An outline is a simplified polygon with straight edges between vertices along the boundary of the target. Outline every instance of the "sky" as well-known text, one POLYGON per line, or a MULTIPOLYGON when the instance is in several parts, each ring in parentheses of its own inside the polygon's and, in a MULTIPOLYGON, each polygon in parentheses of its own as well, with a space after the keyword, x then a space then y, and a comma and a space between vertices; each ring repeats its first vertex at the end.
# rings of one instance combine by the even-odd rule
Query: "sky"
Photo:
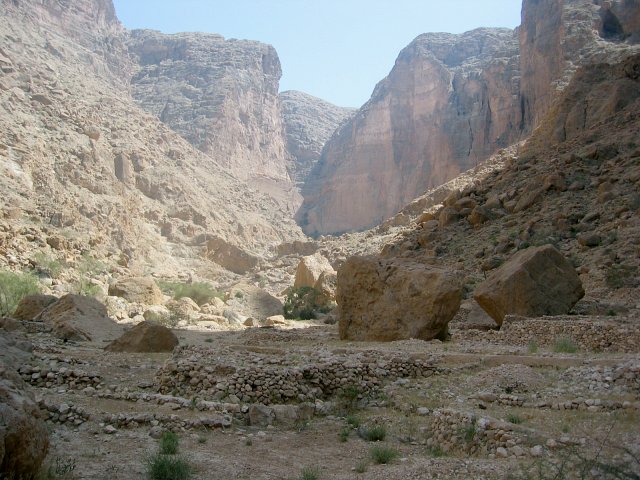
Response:
POLYGON ((479 27, 500 27, 515 28, 520 22, 521 0, 114 0, 118 17, 127 29, 147 28, 169 33, 189 31, 217 33, 227 38, 249 39, 271 44, 276 48, 282 65, 283 75, 280 82, 280 90, 300 90, 341 106, 358 107, 367 101, 377 83, 389 73, 399 52, 421 33, 432 32, 460 33, 479 27))

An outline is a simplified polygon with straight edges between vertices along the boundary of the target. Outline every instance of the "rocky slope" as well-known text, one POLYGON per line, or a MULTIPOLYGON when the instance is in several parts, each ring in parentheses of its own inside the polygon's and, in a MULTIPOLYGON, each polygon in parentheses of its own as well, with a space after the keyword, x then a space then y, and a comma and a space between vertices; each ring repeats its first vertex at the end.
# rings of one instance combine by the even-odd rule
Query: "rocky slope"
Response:
POLYGON ((188 33, 168 35, 153 31, 138 30, 130 32, 127 45, 138 65, 131 81, 133 98, 147 111, 151 113, 197 148, 231 171, 238 178, 245 180, 251 185, 272 195, 293 211, 299 199, 293 190, 287 170, 289 158, 286 148, 278 95, 279 80, 282 72, 277 54, 273 47, 253 41, 226 39, 216 34, 188 33))
POLYGON ((288 150, 294 159, 289 171, 292 178, 300 187, 308 180, 309 174, 319 159, 324 145, 338 127, 354 113, 355 109, 339 107, 314 96, 298 91, 285 91, 280 94, 281 107, 285 128, 288 150))
MULTIPOLYGON (((3 194, 0 206, 2 264, 25 265, 38 250, 73 263, 82 253, 110 259, 135 269, 147 264, 173 271, 201 265, 207 242, 214 236, 229 245, 239 245, 242 251, 261 257, 282 242, 304 238, 283 207, 267 195, 256 193, 210 156, 200 152, 150 114, 138 107, 128 92, 128 79, 134 67, 127 55, 127 33, 116 20, 110 1, 73 0, 72 8, 61 8, 57 2, 2 1, 0 14, 0 188, 3 194)), ((277 59, 266 56, 264 65, 277 75, 277 59)), ((273 123, 279 125, 279 116, 274 113, 273 123)))
POLYGON ((636 39, 637 4, 621 1, 596 3, 585 0, 547 0, 542 2, 525 0, 523 7, 523 25, 518 31, 482 29, 460 35, 428 34, 419 37, 401 52, 391 73, 376 88, 369 102, 329 141, 304 193, 305 200, 296 217, 307 233, 318 234, 358 230, 373 226, 399 211, 402 206, 427 189, 443 183, 485 159, 497 150, 529 135, 580 65, 610 59, 620 59, 636 39))

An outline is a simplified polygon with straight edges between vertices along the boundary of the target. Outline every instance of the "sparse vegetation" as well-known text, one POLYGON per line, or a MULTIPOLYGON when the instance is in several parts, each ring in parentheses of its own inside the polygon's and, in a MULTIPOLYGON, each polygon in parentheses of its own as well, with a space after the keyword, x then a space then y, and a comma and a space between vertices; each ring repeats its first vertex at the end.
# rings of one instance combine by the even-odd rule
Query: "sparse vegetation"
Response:
POLYGON ((367 461, 363 461, 365 460, 358 462, 355 467, 355 472, 358 473, 365 473, 367 469, 368 464, 367 461))
POLYGON ((62 272, 66 266, 65 263, 51 256, 45 252, 39 252, 34 255, 34 261, 39 269, 51 277, 55 279, 59 278, 62 272))
POLYGON ((78 273, 79 277, 73 288, 73 292, 80 295, 89 296, 97 296, 100 292, 100 287, 91 281, 93 276, 94 276, 104 269, 104 264, 90 255, 85 253, 76 267, 76 272, 78 273))
POLYGON ((399 452, 395 449, 391 447, 385 446, 373 446, 370 451, 370 455, 373 461, 378 464, 387 464, 392 463, 395 459, 399 457, 399 452))
POLYGON ((574 340, 570 337, 560 337, 555 340, 553 347, 554 352, 559 353, 575 353, 578 351, 578 347, 574 340))
POLYGON ((349 427, 344 427, 340 430, 339 434, 339 438, 340 442, 347 442, 348 439, 351 431, 349 427))
POLYGON ((293 288, 288 289, 283 308, 283 315, 288 319, 293 319, 308 320, 317 318, 317 314, 324 311, 323 306, 320 302, 321 295, 319 291, 311 287, 303 287, 295 289, 293 288))
POLYGON ((523 419, 519 415, 515 414, 512 413, 507 416, 507 421, 513 424, 519 424, 523 423, 523 419))
POLYGON ((618 264, 614 264, 606 270, 605 278, 607 286, 613 289, 619 289, 625 287, 630 287, 637 286, 638 281, 637 276, 637 267, 618 264))
POLYGON ((371 427, 362 427, 358 429, 358 435, 362 438, 368 441, 372 442, 383 441, 386 437, 386 426, 379 424, 377 424, 371 427))
POLYGON ((217 291, 210 285, 204 282, 195 282, 190 284, 163 281, 158 282, 159 286, 164 293, 173 296, 175 300, 184 297, 190 298, 200 306, 211 302, 216 297, 221 299, 224 297, 223 294, 217 291))
POLYGON ((427 451, 430 456, 435 458, 439 458, 445 456, 445 453, 440 446, 441 445, 436 445, 434 446, 429 448, 427 451))
POLYGON ((475 420, 471 420, 466 426, 462 428, 461 433, 462 438, 466 441, 465 442, 469 443, 473 442, 474 439, 477 432, 477 429, 475 420))
MULTIPOLYGON (((77 465, 76 458, 70 458, 56 457, 53 461, 43 465, 38 473, 33 480, 72 480, 78 477, 74 474, 77 465)), ((13 479, 10 475, 9 479, 13 479)))
POLYGON ((27 273, 16 273, 8 271, 0 271, 0 316, 8 316, 12 314, 21 300, 28 295, 37 294, 41 292, 40 286, 35 276, 27 273))
POLYGON ((347 415, 346 420, 346 422, 349 426, 353 428, 357 428, 360 426, 361 422, 359 418, 357 416, 353 415, 347 415))
POLYGON ((175 433, 170 431, 167 431, 162 434, 160 441, 160 453, 167 455, 174 455, 178 453, 178 437, 175 433))
POLYGON ((529 341, 527 345, 527 352, 530 354, 536 354, 538 351, 538 343, 536 342, 537 341, 533 339, 529 341))
POLYGON ((318 480, 320 477, 320 471, 318 467, 314 466, 309 466, 303 468, 300 475, 299 480, 318 480))
POLYGON ((147 461, 147 472, 149 480, 185 480, 190 478, 193 473, 193 469, 187 460, 179 456, 173 455, 165 455, 158 453, 151 456, 147 461))

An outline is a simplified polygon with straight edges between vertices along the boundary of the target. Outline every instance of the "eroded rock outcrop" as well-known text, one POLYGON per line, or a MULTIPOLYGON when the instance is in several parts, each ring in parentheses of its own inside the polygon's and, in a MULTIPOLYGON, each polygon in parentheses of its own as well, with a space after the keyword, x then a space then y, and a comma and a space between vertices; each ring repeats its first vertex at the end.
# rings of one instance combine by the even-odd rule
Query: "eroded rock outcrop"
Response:
POLYGON ((252 186, 277 196, 277 188, 294 196, 287 170, 289 159, 286 149, 284 131, 279 105, 278 88, 281 71, 278 55, 272 46, 253 41, 228 39, 216 34, 186 33, 167 35, 145 29, 130 32, 129 48, 141 67, 131 80, 133 96, 140 105, 240 179, 247 180, 252 186))
POLYGON ((355 109, 339 107, 321 99, 299 91, 285 91, 280 94, 281 108, 285 128, 288 152, 293 156, 293 162, 289 170, 291 177, 298 185, 302 185, 306 182, 311 171, 320 158, 324 145, 338 127, 351 116, 355 113, 355 109))
POLYGON ((425 340, 444 338, 447 334, 447 326, 460 307, 462 292, 459 280, 450 272, 403 259, 381 260, 374 257, 350 257, 338 271, 338 284, 336 296, 338 307, 340 338, 344 340, 373 341, 389 341, 414 338, 425 340))
POLYGON ((570 262, 556 249, 550 245, 539 247, 532 247, 517 253, 488 277, 474 292, 474 299, 500 326, 506 315, 511 314, 534 317, 538 316, 567 314, 571 309, 585 294, 581 280, 570 262))
POLYGON ((364 229, 381 223, 427 189, 440 185, 487 158, 497 150, 527 137, 539 123, 580 66, 600 62, 617 62, 637 47, 640 7, 637 2, 576 0, 525 0, 523 4, 522 25, 518 30, 480 29, 460 35, 422 34, 401 52, 389 76, 379 83, 370 99, 351 120, 332 136, 303 193, 305 200, 297 215, 298 223, 310 234, 337 233, 364 229))
POLYGON ((152 305, 163 303, 164 299, 162 292, 153 279, 149 277, 133 277, 129 278, 121 279, 109 286, 109 295, 123 298, 129 302, 134 302, 152 305))

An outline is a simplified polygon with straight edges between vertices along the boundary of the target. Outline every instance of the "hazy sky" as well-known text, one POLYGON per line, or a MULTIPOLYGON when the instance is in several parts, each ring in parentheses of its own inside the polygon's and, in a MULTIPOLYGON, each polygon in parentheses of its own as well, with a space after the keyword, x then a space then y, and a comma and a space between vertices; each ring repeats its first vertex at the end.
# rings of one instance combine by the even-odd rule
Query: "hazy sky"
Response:
POLYGON ((521 0, 114 0, 118 16, 127 28, 149 28, 168 33, 191 31, 218 33, 228 38, 252 39, 272 44, 277 50, 282 66, 281 91, 292 89, 304 91, 342 106, 359 107, 368 99, 376 83, 388 74, 400 50, 419 34, 427 32, 444 32, 459 33, 483 26, 515 28, 520 22, 521 0))

